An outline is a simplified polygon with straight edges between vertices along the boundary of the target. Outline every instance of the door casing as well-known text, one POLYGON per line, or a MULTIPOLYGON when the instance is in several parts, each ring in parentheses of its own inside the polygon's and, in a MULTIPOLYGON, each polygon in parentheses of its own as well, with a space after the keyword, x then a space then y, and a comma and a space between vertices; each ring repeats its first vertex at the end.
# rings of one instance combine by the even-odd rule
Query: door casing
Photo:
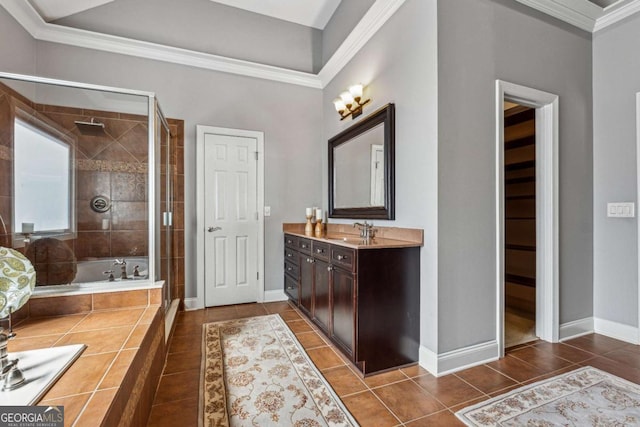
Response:
POLYGON ((205 234, 207 226, 205 222, 205 172, 204 147, 206 134, 213 134, 251 138, 255 138, 257 143, 257 199, 258 229, 257 244, 258 256, 257 302, 264 302, 264 178, 264 133, 260 131, 243 130, 202 125, 196 125, 196 175, 197 197, 196 240, 197 247, 196 252, 197 261, 196 276, 197 280, 196 287, 196 304, 188 308, 205 308, 205 234))
POLYGON ((558 342, 559 338, 559 187, 558 179, 559 99, 557 95, 496 79, 496 305, 496 334, 498 345, 498 358, 504 357, 504 306, 505 298, 504 283, 505 275, 504 270, 505 248, 504 244, 505 226, 504 210, 505 206, 504 171, 504 99, 536 109, 536 307, 536 335, 545 341, 558 342))

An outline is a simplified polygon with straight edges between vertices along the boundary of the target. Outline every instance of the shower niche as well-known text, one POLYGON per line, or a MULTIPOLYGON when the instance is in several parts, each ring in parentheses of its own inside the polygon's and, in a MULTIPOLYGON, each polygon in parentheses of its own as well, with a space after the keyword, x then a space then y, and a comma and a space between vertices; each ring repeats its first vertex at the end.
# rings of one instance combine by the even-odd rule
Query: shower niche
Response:
POLYGON ((183 280, 175 276, 181 265, 183 229, 176 229, 175 218, 182 218, 182 191, 176 201, 175 182, 181 179, 182 121, 165 119, 154 93, 10 74, 0 72, 0 246, 10 247, 25 254, 35 267, 37 286, 62 290, 86 285, 110 287, 120 284, 166 281, 165 302, 180 296, 183 280))

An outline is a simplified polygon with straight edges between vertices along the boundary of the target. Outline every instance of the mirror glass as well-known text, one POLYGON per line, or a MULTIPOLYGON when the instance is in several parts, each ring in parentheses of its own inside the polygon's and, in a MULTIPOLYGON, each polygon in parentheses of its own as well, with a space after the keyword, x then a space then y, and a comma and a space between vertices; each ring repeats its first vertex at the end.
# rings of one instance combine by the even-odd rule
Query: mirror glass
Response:
POLYGON ((394 219, 394 104, 389 104, 336 136, 329 141, 329 216, 336 218, 363 218, 394 219))

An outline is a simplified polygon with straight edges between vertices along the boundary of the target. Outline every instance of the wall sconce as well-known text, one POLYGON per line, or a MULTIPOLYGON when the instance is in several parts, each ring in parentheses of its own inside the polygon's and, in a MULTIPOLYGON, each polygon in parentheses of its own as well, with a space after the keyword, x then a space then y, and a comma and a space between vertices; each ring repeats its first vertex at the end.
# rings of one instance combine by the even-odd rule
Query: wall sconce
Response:
POLYGON ((362 107, 370 101, 370 98, 362 102, 363 88, 363 84, 357 84, 352 86, 346 91, 342 92, 333 102, 337 112, 341 115, 341 121, 350 116, 353 118, 357 117, 362 114, 362 107))

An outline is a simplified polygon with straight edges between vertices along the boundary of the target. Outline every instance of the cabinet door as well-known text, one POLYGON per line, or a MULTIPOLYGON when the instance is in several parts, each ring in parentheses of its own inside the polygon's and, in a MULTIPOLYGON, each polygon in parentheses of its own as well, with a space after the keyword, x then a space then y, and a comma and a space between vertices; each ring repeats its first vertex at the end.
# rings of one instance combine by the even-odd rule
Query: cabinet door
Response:
POLYGON ((349 354, 353 356, 354 348, 355 307, 355 281, 354 276, 351 272, 343 270, 339 268, 334 268, 332 272, 333 276, 333 285, 332 289, 333 299, 333 311, 332 338, 349 354))
POLYGON ((293 278, 289 275, 285 273, 284 280, 284 291, 289 298, 297 305, 299 301, 299 297, 298 280, 293 278))
POLYGON ((315 258, 315 272, 314 276, 315 280, 314 303, 314 313, 313 318, 317 325, 326 332, 329 332, 330 309, 330 283, 329 264, 326 262, 315 258))
POLYGON ((313 259, 309 256, 304 254, 300 254, 299 262, 300 274, 300 290, 299 294, 300 300, 300 306, 306 314, 311 315, 312 311, 313 291, 314 269, 313 259))

